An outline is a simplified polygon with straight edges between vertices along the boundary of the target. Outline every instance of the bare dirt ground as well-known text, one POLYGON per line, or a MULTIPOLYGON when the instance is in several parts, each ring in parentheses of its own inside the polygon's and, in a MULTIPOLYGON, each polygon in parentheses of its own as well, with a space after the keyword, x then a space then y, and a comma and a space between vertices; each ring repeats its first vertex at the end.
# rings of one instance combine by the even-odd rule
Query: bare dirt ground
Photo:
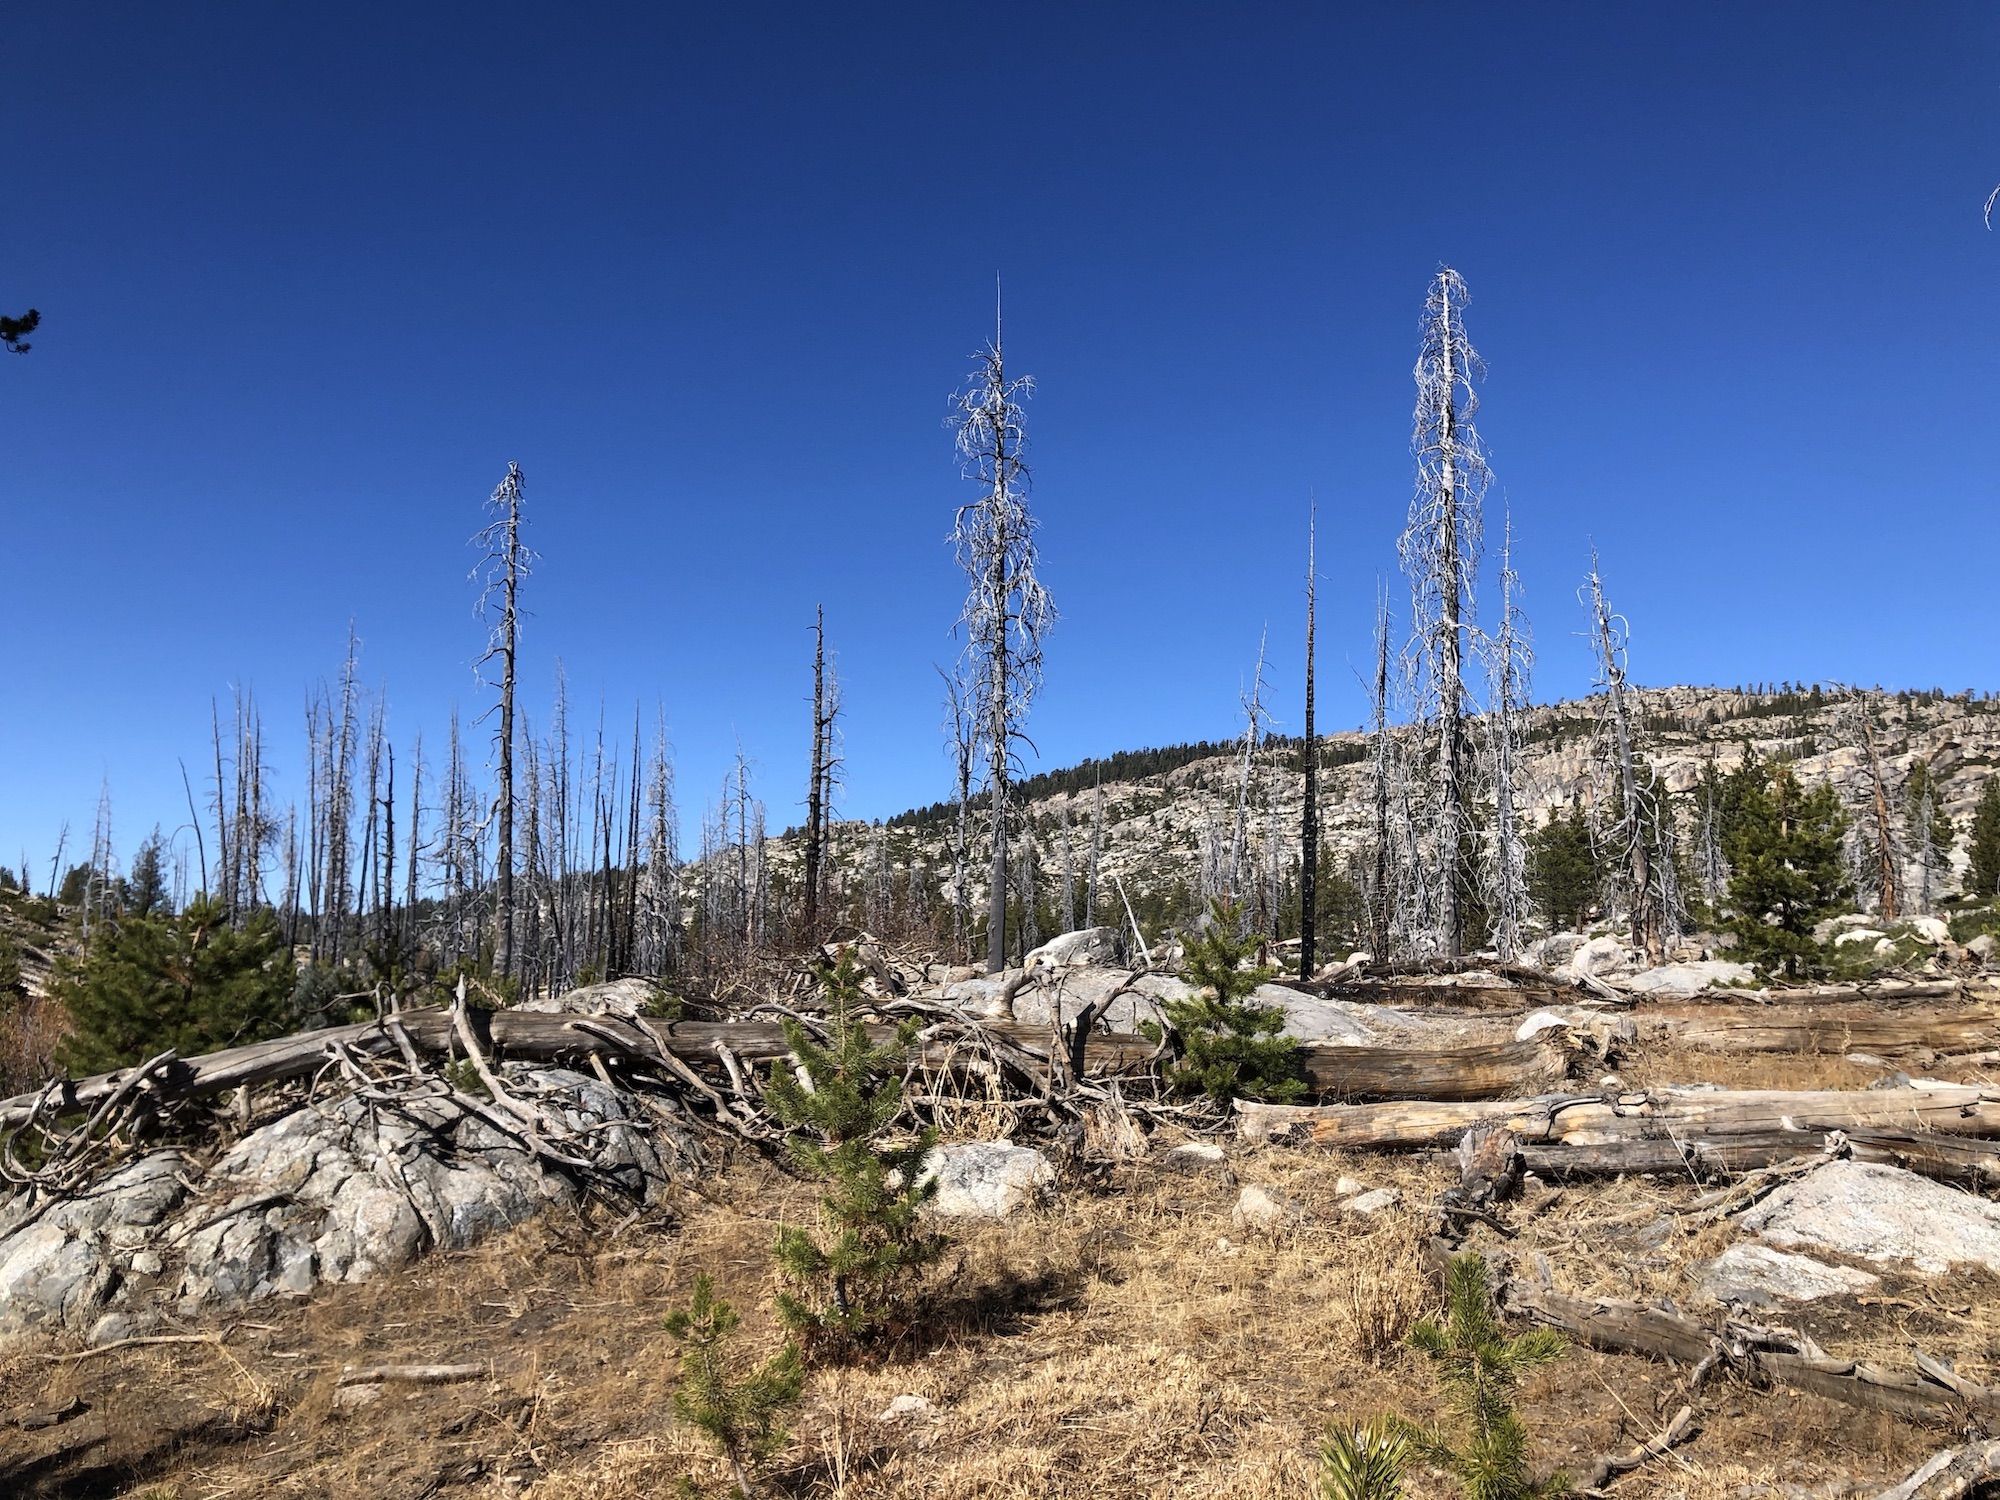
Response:
MULTIPOLYGON (((1169 1175, 1140 1162, 1102 1186, 1069 1185, 1050 1209, 965 1233, 937 1277, 926 1315, 871 1364, 814 1373, 769 1489, 788 1497, 1306 1497, 1326 1423, 1388 1410, 1426 1419, 1441 1409, 1428 1366, 1400 1337, 1436 1296, 1420 1250, 1426 1201, 1451 1179, 1446 1167, 1407 1158, 1232 1150, 1233 1173, 1302 1204, 1307 1223, 1270 1237, 1232 1228, 1236 1184, 1220 1176, 1169 1175), (1337 1208, 1332 1187, 1342 1174, 1402 1189, 1409 1209, 1364 1219, 1337 1208), (922 1395, 931 1411, 885 1420, 892 1399, 922 1395)), ((619 1500, 668 1495, 683 1474, 715 1487, 723 1473, 704 1443, 672 1419, 677 1354, 660 1323, 704 1270, 743 1312, 746 1356, 772 1348, 770 1242, 780 1222, 813 1212, 808 1189, 749 1159, 664 1213, 636 1222, 549 1216, 504 1240, 378 1281, 251 1309, 233 1323, 188 1330, 215 1340, 83 1352, 29 1340, 0 1355, 0 1494, 30 1500, 115 1495, 187 1500, 269 1495, 411 1500, 434 1495, 619 1500), (389 1386, 370 1404, 341 1406, 336 1383, 344 1365, 483 1362, 487 1379, 436 1387, 389 1386)), ((1737 1386, 1709 1398, 1699 1438, 1618 1484, 1618 1493, 1719 1500, 1753 1485, 1895 1480, 1953 1437, 1808 1397, 1737 1386)), ((1532 1191, 1510 1214, 1521 1235, 1507 1249, 1546 1255, 1566 1290, 1692 1300, 1685 1266, 1721 1247, 1727 1228, 1660 1229, 1696 1186, 1637 1180, 1532 1191)), ((1653 1434, 1685 1371, 1576 1347, 1529 1385, 1523 1407, 1542 1467, 1582 1474, 1597 1455, 1653 1434)), ((1908 1361, 1917 1345, 1979 1381, 2000 1378, 2000 1321, 1991 1284, 1962 1277, 1902 1286, 1803 1326, 1832 1353, 1908 1361)), ((1454 1494, 1441 1478, 1416 1475, 1411 1495, 1454 1494)))

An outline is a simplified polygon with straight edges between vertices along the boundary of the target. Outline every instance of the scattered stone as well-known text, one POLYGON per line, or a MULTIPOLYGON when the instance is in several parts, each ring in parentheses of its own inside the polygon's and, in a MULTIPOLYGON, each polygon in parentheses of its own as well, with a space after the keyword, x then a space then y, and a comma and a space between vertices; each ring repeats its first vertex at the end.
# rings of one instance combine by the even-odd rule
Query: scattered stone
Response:
POLYGON ((1572 932, 1553 933, 1530 944, 1522 956, 1530 966, 1548 970, 1554 970, 1567 965, 1587 940, 1583 934, 1572 932))
POLYGON ((1345 1211, 1366 1216, 1372 1216, 1398 1207, 1404 1199, 1400 1190, 1393 1188, 1378 1188, 1360 1194, 1344 1202, 1342 1206, 1345 1211))
POLYGON ((1226 1153, 1222 1147, 1210 1142, 1188 1142, 1169 1149, 1160 1156, 1159 1165, 1163 1170, 1180 1173, 1229 1177, 1231 1173, 1226 1153))
POLYGON ((1896 952, 1896 943, 1891 939, 1884 937, 1875 943, 1872 951, 1878 956, 1890 956, 1896 952))
POLYGON ((86 1347, 100 1348, 134 1336, 142 1325, 140 1321, 122 1312, 109 1312, 97 1319, 91 1326, 85 1337, 86 1347))
POLYGON ((1232 1224, 1241 1233, 1272 1233, 1303 1223, 1306 1216, 1302 1208, 1294 1202, 1259 1185, 1251 1184, 1242 1188, 1231 1216, 1232 1224))
POLYGON ((1064 968, 1079 965, 1113 966, 1123 964, 1125 959, 1122 929, 1110 926, 1097 926, 1064 933, 1028 953, 1024 961, 1026 967, 1064 968))
POLYGON ((367 1406, 381 1399, 386 1387, 380 1382, 367 1384, 340 1386, 334 1393, 333 1404, 336 1410, 351 1410, 367 1406))
POLYGON ((533 1012, 610 1016, 631 1020, 660 1014, 665 993, 662 987, 649 980, 633 977, 583 986, 560 995, 533 998, 520 1004, 519 1009, 533 1012))
POLYGON ((1974 1264, 2000 1273, 2000 1205, 1892 1166, 1836 1160, 1781 1188, 1740 1216, 1741 1227, 1780 1249, 1815 1248, 1873 1262, 1907 1264, 1923 1275, 1940 1275, 1956 1264, 1974 1264))
POLYGON ((1733 1245, 1701 1269, 1698 1282, 1701 1291, 1715 1301, 1753 1307, 1769 1307, 1784 1302, 1799 1302, 1856 1294, 1879 1286, 1880 1278, 1868 1272, 1828 1264, 1752 1241, 1733 1245))
POLYGON ((1991 963, 2000 952, 2000 940, 1990 933, 1985 933, 1974 937, 1965 946, 1965 951, 1978 959, 1983 963, 1991 963))
POLYGON ((163 1260, 159 1254, 151 1250, 139 1251, 131 1257, 129 1268, 130 1273, 137 1276, 154 1276, 160 1274, 163 1269, 163 1260))
POLYGON ((922 1395, 906 1393, 895 1397, 877 1417, 877 1421, 888 1422, 908 1417, 933 1415, 935 1409, 934 1403, 922 1395))
POLYGON ((1858 943, 1877 943, 1885 938, 1886 934, 1878 929, 1866 927, 1858 927, 1836 933, 1833 939, 1834 947, 1841 947, 1858 943))
POLYGON ((931 1212, 946 1218, 1004 1219, 1045 1202, 1055 1194, 1056 1172, 1042 1152, 1004 1140, 939 1147, 926 1156, 919 1181, 936 1180, 939 1189, 928 1205, 931 1212))
POLYGON ((1951 940, 1949 926, 1943 919, 1933 916, 1920 916, 1910 920, 1907 925, 1913 935, 1934 946, 1948 944, 1951 940))
POLYGON ((1365 1184, 1356 1179, 1346 1176, 1342 1176, 1337 1180, 1334 1191, 1337 1198, 1350 1198, 1366 1191, 1365 1184))
POLYGON ((1526 1018, 1516 1030, 1514 1038, 1518 1041, 1526 1041, 1547 1031, 1568 1029, 1570 1024, 1567 1018, 1552 1010, 1544 1009, 1535 1012, 1526 1018))

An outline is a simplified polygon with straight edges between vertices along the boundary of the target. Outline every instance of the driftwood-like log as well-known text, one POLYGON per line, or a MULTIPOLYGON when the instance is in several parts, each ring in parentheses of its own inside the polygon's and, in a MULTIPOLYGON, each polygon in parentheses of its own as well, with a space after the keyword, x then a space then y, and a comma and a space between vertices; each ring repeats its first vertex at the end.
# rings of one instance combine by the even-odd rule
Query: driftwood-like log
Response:
MULTIPOLYGON (((642 1026, 620 1018, 522 1010, 488 1011, 467 1007, 464 1018, 479 1047, 500 1060, 577 1063, 594 1057, 646 1067, 714 1067, 719 1044, 739 1063, 760 1064, 788 1055, 782 1027, 770 1022, 651 1021, 642 1026)), ((1446 1048, 1310 1046, 1304 1049, 1305 1070, 1314 1089, 1324 1096, 1347 1099, 1418 1098, 1469 1100, 1530 1094, 1562 1081, 1571 1066, 1571 1051, 1559 1037, 1543 1036, 1526 1041, 1446 1048)), ((458 1038, 449 1010, 430 1008, 403 1012, 390 1023, 372 1021, 282 1037, 188 1059, 169 1059, 155 1065, 145 1089, 159 1099, 187 1099, 308 1076, 323 1066, 332 1046, 367 1055, 389 1055, 399 1050, 398 1031, 418 1051, 440 1056, 451 1051, 458 1038)), ((1101 1075, 1148 1067, 1158 1051, 1150 1040, 1131 1034, 1097 1033, 1084 1048, 1087 1070, 1101 1075)), ((129 1068, 63 1084, 53 1106, 58 1113, 75 1113, 114 1096, 131 1081, 129 1068)), ((1052 1041, 1047 1027, 985 1020, 977 1028, 1046 1063, 1052 1041)), ((0 1128, 16 1127, 31 1117, 44 1095, 39 1092, 0 1101, 0 1128)), ((926 1065, 945 1069, 967 1054, 963 1043, 940 1035, 923 1046, 926 1065)))
POLYGON ((1890 1008, 1878 1006, 1827 1008, 1783 1005, 1723 1008, 1697 1005, 1669 1010, 1650 1008, 1637 1018, 1642 1040, 1670 1042, 1701 1050, 1735 1053, 1844 1053, 1856 1051, 1887 1056, 1918 1050, 1961 1054, 2000 1047, 2000 1005, 1981 1003, 1944 1011, 1890 1008))
POLYGON ((1828 1356, 1808 1346, 1772 1347, 1786 1336, 1729 1319, 1713 1329, 1669 1309, 1613 1299, 1575 1297, 1515 1276, 1504 1285, 1503 1306, 1565 1332, 1596 1349, 1696 1365, 1721 1349, 1724 1363, 1740 1375, 1906 1419, 1954 1423, 2000 1417, 2000 1392, 1962 1379, 1943 1384, 1919 1370, 1897 1371, 1828 1356))
POLYGON ((1448 1102, 1412 1100, 1350 1105, 1292 1106, 1237 1103, 1239 1132, 1244 1139, 1354 1149, 1410 1150, 1452 1145, 1474 1125, 1504 1125, 1519 1137, 1531 1165, 1565 1162, 1584 1170, 1656 1170, 1682 1155, 1682 1143, 1697 1142, 1722 1153, 1738 1142, 1745 1155, 1787 1137, 1790 1156, 1818 1149, 1829 1131, 1886 1138, 1925 1133, 1983 1138, 2000 1137, 2000 1093, 1971 1086, 1941 1085, 1921 1088, 1810 1092, 1673 1089, 1606 1095, 1552 1095, 1522 1101, 1448 1102))
POLYGON ((392 1364, 344 1369, 336 1383, 342 1387, 393 1382, 428 1385, 457 1383, 486 1377, 492 1368, 486 1363, 463 1363, 459 1364, 392 1364))
POLYGON ((1878 1493, 1872 1500, 1964 1500, 2000 1477, 2000 1440, 1982 1440, 1936 1454, 1900 1483, 1878 1493))
MULTIPOLYGON (((1821 1153, 1829 1138, 1828 1134, 1779 1130, 1726 1135, 1640 1138, 1590 1145, 1533 1145, 1522 1150, 1526 1167, 1546 1179, 1658 1174, 1703 1177, 1738 1174, 1821 1153)), ((1870 1129, 1841 1132, 1839 1153, 1854 1160, 1892 1165, 1936 1180, 1977 1188, 2000 1188, 2000 1140, 1912 1131, 1870 1129)))
POLYGON ((1915 979, 1885 978, 1854 982, 1770 988, 1755 991, 1727 988, 1707 990, 1690 997, 1683 1003, 1741 1005, 1747 1000, 1775 1006, 1837 1004, 1900 1005, 1921 1002, 1956 1001, 1975 1003, 2000 1002, 2000 989, 1989 975, 1947 979, 1915 979))

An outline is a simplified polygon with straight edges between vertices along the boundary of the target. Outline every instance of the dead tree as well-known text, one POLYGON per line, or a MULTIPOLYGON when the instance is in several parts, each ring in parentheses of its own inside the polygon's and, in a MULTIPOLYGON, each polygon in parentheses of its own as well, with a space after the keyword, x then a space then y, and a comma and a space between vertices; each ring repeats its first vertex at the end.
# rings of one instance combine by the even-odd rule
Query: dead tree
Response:
POLYGON ((1516 783, 1519 772, 1520 716, 1527 703, 1532 669, 1532 642, 1519 605, 1519 578, 1511 559, 1511 517, 1504 526, 1501 557, 1499 618, 1496 632, 1484 641, 1491 706, 1486 720, 1494 812, 1490 856, 1485 873, 1494 947, 1502 961, 1512 962, 1520 950, 1527 913, 1526 845, 1516 802, 1516 783))
POLYGON ((1465 937, 1459 887, 1467 820, 1467 784, 1464 663, 1481 542, 1481 500, 1490 475, 1472 418, 1478 405, 1473 383, 1484 371, 1464 329, 1465 284, 1456 271, 1443 267, 1434 278, 1427 301, 1420 354, 1414 372, 1417 390, 1412 441, 1418 481, 1398 550, 1412 590, 1413 634, 1410 647, 1418 673, 1418 719, 1428 728, 1433 760, 1430 807, 1432 946, 1445 956, 1458 956, 1465 937))
POLYGON ((1869 705, 1859 690, 1850 688, 1847 695, 1849 708, 1857 722, 1857 737, 1864 755, 1870 787, 1875 836, 1872 849, 1874 869, 1869 874, 1878 894, 1878 913, 1885 920, 1895 920, 1900 914, 1900 861, 1897 837, 1890 811, 1887 782, 1869 705))
POLYGON ((1097 925, 1099 906, 1099 876, 1104 840, 1104 807, 1100 773, 1094 778, 1091 838, 1088 860, 1085 897, 1087 908, 1085 926, 1097 925))
MULTIPOLYGON (((1269 716, 1265 707, 1263 681, 1266 659, 1266 637, 1260 634, 1259 651, 1250 687, 1240 700, 1246 723, 1235 798, 1235 808, 1229 853, 1227 894, 1233 901, 1244 902, 1250 876, 1249 817, 1257 755, 1269 716)), ((1246 923, 1251 919, 1245 904, 1239 908, 1246 923)))
POLYGON ((475 613, 492 621, 487 643, 478 665, 482 672, 497 663, 499 699, 491 712, 497 716, 494 737, 497 776, 495 814, 497 822, 495 940, 495 966, 500 976, 510 976, 513 968, 515 895, 514 879, 515 778, 514 769, 516 671, 520 621, 519 586, 528 575, 536 556, 523 542, 523 475, 518 463, 509 462, 506 474, 487 500, 489 521, 472 539, 483 555, 472 575, 482 583, 475 613))
POLYGON ((1390 645, 1387 589, 1379 589, 1375 635, 1376 657, 1371 697, 1370 751, 1374 798, 1374 835, 1373 877, 1370 904, 1373 956, 1379 963, 1389 961, 1393 904, 1391 835, 1392 775, 1395 763, 1388 722, 1390 645))
POLYGON ((671 972, 679 958, 680 908, 672 763, 668 751, 664 716, 656 732, 647 783, 648 826, 644 867, 639 889, 639 935, 636 955, 638 972, 652 976, 671 972))
POLYGON ((1075 901, 1077 890, 1071 818, 1069 811, 1069 798, 1066 794, 1058 809, 1059 816, 1058 833, 1062 864, 1061 873, 1061 889, 1060 920, 1064 931, 1073 930, 1084 925, 1076 920, 1075 901))
POLYGON ((1306 610, 1305 683, 1302 764, 1304 786, 1301 817, 1300 932, 1300 979, 1310 980, 1316 965, 1316 871, 1318 852, 1317 793, 1318 753, 1315 724, 1316 650, 1316 505, 1309 515, 1308 565, 1306 579, 1306 610))
POLYGON ((970 904, 969 881, 971 793, 976 737, 969 692, 961 676, 938 669, 946 689, 946 725, 954 767, 955 811, 950 850, 953 867, 953 896, 954 952, 962 959, 970 955, 970 904))
POLYGON ((957 509, 954 537, 957 558, 970 583, 960 621, 973 727, 984 752, 992 842, 992 862, 988 898, 988 968, 995 972, 1004 967, 1008 876, 1006 822, 1014 747, 1025 740, 1023 724, 1043 667, 1042 639, 1055 620, 1055 609, 1036 572, 1035 521, 1026 504, 1025 426, 1020 401, 1032 392, 1032 379, 1006 377, 997 307, 995 338, 976 358, 973 375, 956 400, 956 443, 964 477, 981 486, 981 498, 957 509))
POLYGON ((1630 631, 1623 617, 1613 613, 1606 599, 1594 548, 1587 585, 1592 639, 1597 660, 1599 688, 1605 693, 1610 749, 1620 794, 1618 818, 1610 833, 1615 852, 1629 863, 1632 940, 1654 966, 1664 959, 1660 894, 1656 888, 1652 857, 1650 825, 1672 816, 1668 808, 1652 806, 1652 788, 1641 785, 1636 772, 1627 690, 1626 646, 1630 631))
POLYGON ((836 729, 840 706, 838 682, 826 660, 823 607, 816 609, 811 758, 804 868, 804 904, 805 936, 809 942, 817 941, 819 930, 819 905, 824 881, 823 866, 828 821, 831 815, 832 790, 840 761, 836 749, 836 729))

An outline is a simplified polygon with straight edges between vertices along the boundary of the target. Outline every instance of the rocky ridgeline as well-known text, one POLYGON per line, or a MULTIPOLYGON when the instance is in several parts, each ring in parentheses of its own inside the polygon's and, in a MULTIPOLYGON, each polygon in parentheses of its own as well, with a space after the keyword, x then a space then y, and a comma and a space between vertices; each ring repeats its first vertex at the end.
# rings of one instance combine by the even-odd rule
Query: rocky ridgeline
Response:
MULTIPOLYGON (((1761 757, 1790 756, 1805 784, 1832 783, 1852 814, 1861 813, 1871 794, 1851 709, 1827 697, 1818 707, 1772 712, 1772 700, 1725 690, 1681 686, 1637 691, 1631 701, 1639 748, 1672 791, 1693 789, 1710 759, 1725 773, 1740 762, 1746 742, 1761 757)), ((1224 754, 1138 780, 1103 783, 1105 880, 1114 872, 1135 895, 1173 880, 1195 884, 1209 824, 1229 833, 1241 769, 1240 754, 1224 754)), ((2000 704, 1955 699, 1903 702, 1892 695, 1870 694, 1869 699, 1893 797, 1917 759, 1927 760, 1938 778, 1942 810, 1964 830, 1987 776, 2000 764, 2000 704)), ((1537 707, 1526 715, 1519 804, 1535 822, 1578 801, 1592 803, 1605 786, 1599 729, 1604 700, 1590 698, 1537 707)), ((1323 844, 1341 858, 1358 857, 1373 844, 1373 795, 1364 734, 1327 734, 1320 797, 1323 844)), ((876 831, 863 823, 837 824, 832 857, 849 887, 864 889, 882 838, 884 862, 896 873, 918 864, 933 875, 950 869, 944 824, 876 831)), ((1060 878, 1059 823, 1067 813, 1078 868, 1088 852, 1094 792, 1087 790, 1035 798, 1028 806, 1044 881, 1060 878)), ((1259 765, 1253 832, 1262 826, 1268 777, 1270 809, 1286 841, 1294 839, 1303 797, 1302 774, 1267 759, 1259 765)), ((796 878, 804 853, 795 835, 773 845, 771 863, 796 878)), ((1963 837, 1950 854, 1956 871, 1966 867, 1963 837)))

